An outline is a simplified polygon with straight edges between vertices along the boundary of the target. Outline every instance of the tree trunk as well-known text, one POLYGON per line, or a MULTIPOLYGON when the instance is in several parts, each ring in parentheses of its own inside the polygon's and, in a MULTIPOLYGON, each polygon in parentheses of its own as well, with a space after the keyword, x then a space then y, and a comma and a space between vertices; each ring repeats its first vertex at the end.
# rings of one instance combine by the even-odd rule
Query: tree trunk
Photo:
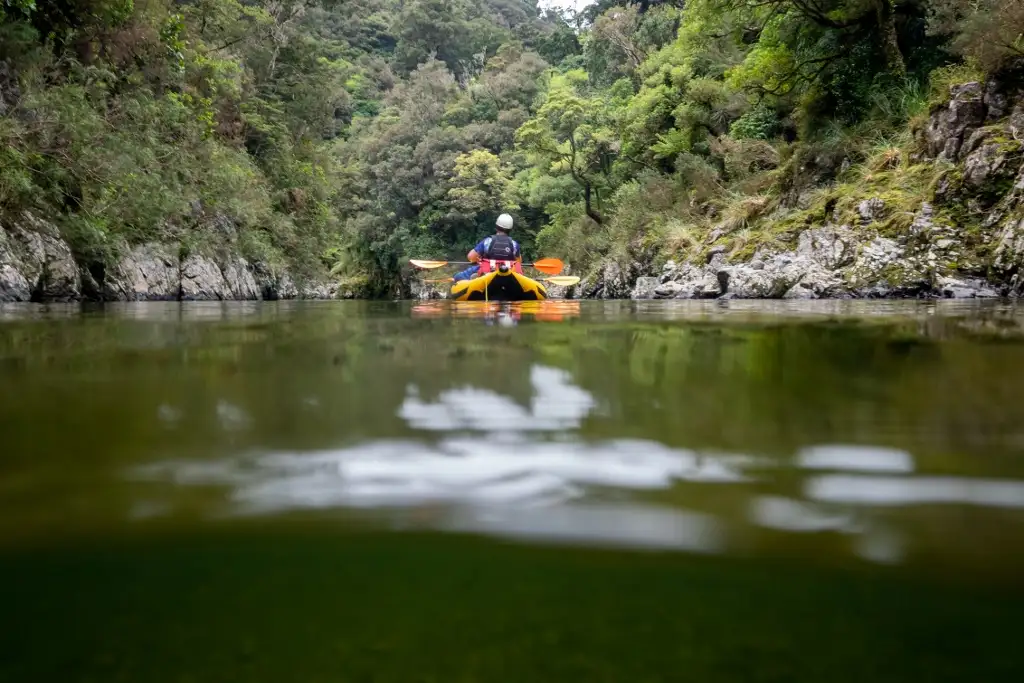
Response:
POLYGON ((588 216, 598 224, 603 224, 603 217, 592 207, 592 187, 589 181, 584 180, 583 183, 584 189, 585 211, 588 216))
POLYGON ((905 75, 906 69, 904 60, 898 44, 892 0, 874 0, 875 10, 880 39, 890 72, 899 75, 905 75))

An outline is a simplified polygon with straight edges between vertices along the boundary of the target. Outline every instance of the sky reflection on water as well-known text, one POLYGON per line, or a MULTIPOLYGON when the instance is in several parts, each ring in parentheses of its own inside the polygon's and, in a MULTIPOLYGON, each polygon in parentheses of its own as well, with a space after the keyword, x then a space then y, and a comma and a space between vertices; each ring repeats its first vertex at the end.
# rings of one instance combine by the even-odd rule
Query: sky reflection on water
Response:
MULTIPOLYGON (((582 439, 576 433, 598 402, 563 370, 536 364, 529 369, 532 397, 527 407, 494 389, 470 386, 439 391, 435 400, 424 399, 416 385, 410 385, 397 414, 423 438, 376 439, 340 448, 298 452, 257 452, 210 460, 167 461, 131 468, 130 479, 168 482, 176 486, 227 486, 227 498, 217 515, 267 515, 299 510, 361 509, 386 513, 426 506, 443 506, 444 512, 427 517, 430 529, 468 531, 538 541, 718 552, 729 549, 729 537, 743 527, 793 534, 836 533, 854 538, 852 553, 872 562, 897 563, 905 556, 903 537, 894 524, 866 511, 929 503, 1024 508, 1024 482, 915 475, 914 456, 902 450, 861 445, 823 444, 800 449, 788 464, 773 458, 676 448, 648 439, 582 439), (696 489, 730 491, 748 501, 743 514, 703 501, 703 509, 689 508, 696 489), (801 473, 803 500, 773 493, 778 475, 786 471, 801 473)), ((218 413, 225 429, 244 428, 247 417, 218 402, 218 413)), ((133 512, 139 520, 172 513, 172 505, 152 503, 133 512)))

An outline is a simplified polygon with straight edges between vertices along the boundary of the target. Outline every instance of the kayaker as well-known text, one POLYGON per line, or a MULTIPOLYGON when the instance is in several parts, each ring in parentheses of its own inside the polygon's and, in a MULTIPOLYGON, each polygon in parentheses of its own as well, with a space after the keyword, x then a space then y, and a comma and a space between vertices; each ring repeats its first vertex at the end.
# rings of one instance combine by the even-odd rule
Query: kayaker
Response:
MULTIPOLYGON (((520 245, 508 235, 513 226, 513 219, 509 214, 503 213, 496 220, 496 231, 494 235, 487 237, 477 244, 467 255, 467 260, 472 261, 473 265, 453 276, 453 282, 472 278, 481 271, 481 260, 490 260, 513 261, 519 265, 522 261, 520 245)), ((521 272, 521 266, 517 265, 516 270, 521 272)))

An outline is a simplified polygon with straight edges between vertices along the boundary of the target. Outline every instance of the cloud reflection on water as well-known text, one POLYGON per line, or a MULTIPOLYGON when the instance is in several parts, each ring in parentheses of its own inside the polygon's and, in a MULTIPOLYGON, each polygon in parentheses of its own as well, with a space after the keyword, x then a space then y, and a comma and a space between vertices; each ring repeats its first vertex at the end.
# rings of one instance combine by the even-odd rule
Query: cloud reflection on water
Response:
POLYGON ((420 399, 415 387, 410 387, 409 394, 397 414, 416 429, 435 431, 451 431, 459 429, 471 429, 517 433, 531 431, 556 431, 578 428, 596 404, 591 394, 572 384, 569 374, 562 370, 534 364, 529 371, 533 391, 530 408, 525 407, 490 389, 467 387, 442 392, 437 402, 428 403, 420 399))
MULTIPOLYGON (((397 413, 413 428, 441 438, 379 440, 319 451, 255 453, 222 459, 161 462, 133 470, 132 477, 184 485, 214 485, 230 487, 226 502, 232 515, 273 514, 296 510, 367 509, 397 512, 402 509, 441 505, 443 515, 432 518, 433 528, 550 541, 716 552, 726 546, 725 519, 706 509, 726 509, 690 494, 683 484, 714 485, 725 489, 758 484, 744 491, 747 525, 790 533, 837 533, 854 537, 852 551, 872 562, 900 562, 905 551, 901 531, 876 515, 865 517, 866 509, 925 503, 958 503, 1024 508, 1024 483, 916 476, 913 456, 897 449, 829 444, 800 449, 791 464, 804 472, 804 501, 770 492, 781 461, 747 455, 699 452, 640 439, 583 440, 577 432, 596 408, 594 396, 572 383, 568 372, 538 365, 530 369, 532 394, 527 407, 494 390, 470 386, 442 391, 434 401, 425 400, 413 385, 397 413), (653 493, 674 491, 665 505, 642 501, 653 493), (679 509, 689 499, 705 511, 679 509)), ((220 403, 217 408, 225 429, 236 429, 243 420, 220 403)), ((155 513, 148 509, 136 518, 148 518, 155 513)))
POLYGON ((959 504, 1003 508, 1024 508, 1024 482, 960 478, 954 477, 917 477, 911 478, 853 475, 824 475, 810 478, 805 485, 805 495, 814 500, 865 506, 897 506, 931 504, 959 504))

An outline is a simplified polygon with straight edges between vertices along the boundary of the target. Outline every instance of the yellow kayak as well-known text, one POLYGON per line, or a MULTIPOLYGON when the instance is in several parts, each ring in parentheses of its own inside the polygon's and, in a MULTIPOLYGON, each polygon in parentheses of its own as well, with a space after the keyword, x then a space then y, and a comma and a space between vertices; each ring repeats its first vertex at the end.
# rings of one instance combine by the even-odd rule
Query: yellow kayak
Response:
POLYGON ((545 287, 539 282, 522 274, 510 270, 503 273, 496 269, 478 277, 457 282, 452 286, 450 298, 459 301, 544 301, 548 296, 545 287))

